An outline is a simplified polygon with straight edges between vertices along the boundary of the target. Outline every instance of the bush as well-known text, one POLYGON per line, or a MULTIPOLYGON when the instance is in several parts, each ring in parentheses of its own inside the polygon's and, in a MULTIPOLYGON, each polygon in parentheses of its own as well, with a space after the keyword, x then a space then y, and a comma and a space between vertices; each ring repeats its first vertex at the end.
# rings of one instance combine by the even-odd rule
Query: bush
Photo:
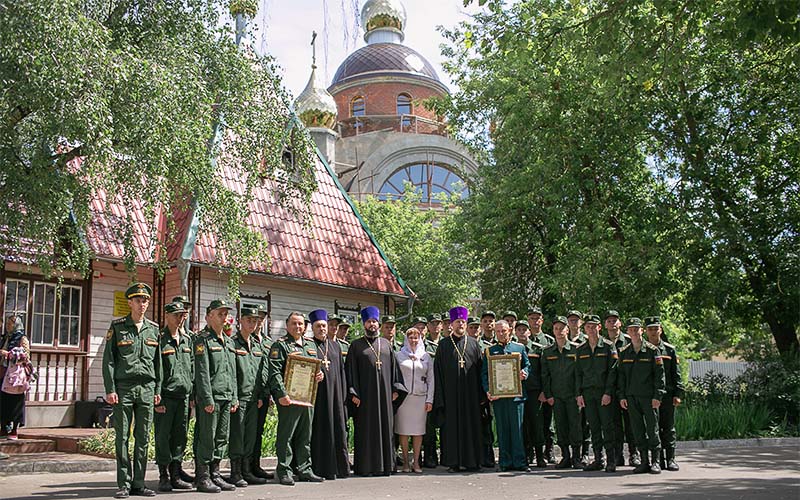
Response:
POLYGON ((697 405, 686 406, 682 405, 676 409, 675 422, 679 440, 731 439, 766 436, 770 434, 773 418, 772 411, 760 404, 729 401, 701 403, 697 405))

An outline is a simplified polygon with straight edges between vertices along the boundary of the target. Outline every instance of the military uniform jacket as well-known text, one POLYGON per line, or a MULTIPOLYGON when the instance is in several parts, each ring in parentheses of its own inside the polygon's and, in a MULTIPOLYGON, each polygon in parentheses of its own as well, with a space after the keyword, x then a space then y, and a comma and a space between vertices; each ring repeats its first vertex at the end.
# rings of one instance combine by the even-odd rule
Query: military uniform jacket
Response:
POLYGON ((340 349, 342 353, 342 357, 345 358, 349 349, 350 345, 351 344, 347 341, 342 339, 337 339, 338 344, 339 342, 340 349))
POLYGON ((529 339, 525 346, 530 365, 528 377, 524 382, 525 387, 530 396, 537 399, 539 394, 542 390, 541 356, 545 346, 529 339))
POLYGON ((541 361, 542 367, 542 382, 544 395, 548 399, 555 397, 565 399, 577 397, 577 350, 575 345, 567 341, 560 352, 556 343, 543 350, 541 361))
POLYGON ((438 347, 439 340, 441 340, 441 335, 438 340, 434 342, 430 338, 426 336, 424 340, 424 344, 426 352, 430 355, 432 359, 435 359, 436 354, 438 347))
POLYGON ((486 339, 481 333, 476 340, 477 340, 481 348, 482 353, 485 353, 485 350, 489 347, 496 345, 497 343, 496 339, 492 338, 493 339, 486 339))
POLYGON ((617 350, 612 342, 600 336, 596 348, 592 350, 588 339, 577 347, 578 362, 577 381, 579 395, 587 395, 587 392, 596 393, 601 392, 613 397, 616 393, 616 371, 618 356, 617 350))
POLYGON ((531 340, 541 345, 543 348, 554 344, 555 342, 554 337, 545 333, 540 331, 538 334, 531 333, 530 340, 531 340))
MULTIPOLYGON (((488 359, 488 356, 513 354, 517 354, 520 358, 520 368, 526 373, 526 377, 530 375, 530 363, 527 355, 527 351, 525 346, 517 342, 511 341, 504 345, 497 343, 484 349, 484 358, 488 359)), ((483 387, 485 392, 489 392, 488 362, 484 362, 482 368, 482 379, 483 387)), ((515 397, 512 401, 519 402, 524 402, 527 398, 527 392, 525 389, 525 380, 522 380, 522 386, 523 388, 521 397, 515 397)))
POLYGON ((249 344, 238 334, 232 338, 236 356, 236 375, 238 399, 241 401, 256 401, 263 398, 262 393, 264 389, 262 374, 262 369, 264 365, 264 353, 262 349, 262 344, 255 338, 251 336, 249 344))
POLYGON ((286 396, 286 389, 284 383, 284 373, 287 359, 291 355, 317 358, 316 346, 313 340, 308 340, 303 337, 297 342, 288 334, 274 342, 271 348, 268 361, 269 365, 268 387, 275 401, 286 396))
POLYGON ((655 399, 662 399, 665 393, 665 381, 664 368, 660 350, 652 344, 643 340, 640 352, 636 352, 632 343, 624 347, 619 354, 618 377, 618 396, 619 400, 636 397, 655 399))
POLYGON ((221 339, 210 327, 206 326, 202 331, 197 334, 194 345, 195 371, 195 395, 198 405, 203 407, 211 405, 216 401, 229 401, 234 405, 238 405, 238 397, 236 371, 235 348, 232 339, 223 334, 221 339))
POLYGON ((113 393, 118 392, 120 388, 129 388, 134 386, 155 383, 155 395, 160 395, 162 374, 161 359, 158 355, 159 341, 159 330, 157 324, 145 318, 139 331, 130 315, 112 321, 106 336, 106 344, 103 356, 103 374, 104 386, 106 393, 113 393))
POLYGON ((179 330, 179 335, 177 340, 173 338, 168 328, 164 327, 161 331, 159 342, 159 346, 163 375, 161 386, 161 392, 163 396, 182 399, 192 395, 194 384, 194 359, 192 353, 193 344, 192 333, 182 329, 179 330))
POLYGON ((618 353, 624 347, 630 343, 630 337, 626 334, 620 332, 615 340, 607 339, 614 344, 616 349, 618 353))
POLYGON ((676 397, 680 398, 684 398, 684 388, 679 366, 679 359, 674 346, 662 340, 658 346, 661 350, 661 356, 663 363, 665 375, 665 397, 670 398, 676 397))

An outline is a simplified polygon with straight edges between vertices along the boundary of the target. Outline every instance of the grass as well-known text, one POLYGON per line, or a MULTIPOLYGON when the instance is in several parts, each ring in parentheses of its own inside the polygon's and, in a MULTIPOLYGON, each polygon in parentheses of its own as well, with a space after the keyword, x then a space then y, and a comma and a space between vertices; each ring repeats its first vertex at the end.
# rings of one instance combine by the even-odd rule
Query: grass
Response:
POLYGON ((677 407, 675 417, 678 440, 739 439, 772 435, 774 431, 772 412, 766 406, 750 402, 721 401, 712 403, 699 403, 677 407))

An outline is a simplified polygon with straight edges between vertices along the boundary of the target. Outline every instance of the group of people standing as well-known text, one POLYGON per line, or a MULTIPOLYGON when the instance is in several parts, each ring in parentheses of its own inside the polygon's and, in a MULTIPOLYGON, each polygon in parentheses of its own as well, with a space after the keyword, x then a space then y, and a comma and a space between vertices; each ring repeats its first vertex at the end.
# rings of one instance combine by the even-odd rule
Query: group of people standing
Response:
POLYGON ((185 327, 190 305, 186 297, 176 297, 165 306, 166 326, 162 328, 145 318, 152 290, 139 282, 125 292, 132 312, 113 322, 106 336, 103 371, 107 401, 115 406, 118 497, 156 495, 144 483, 147 443, 151 421, 155 424, 156 461, 159 467, 159 490, 190 489, 211 493, 274 481, 289 486, 297 481, 317 482, 350 476, 386 476, 398 471, 421 473, 423 467, 446 466, 450 472, 477 471, 483 467, 525 471, 554 463, 552 421, 562 459, 556 466, 611 471, 624 463, 622 452, 626 440, 634 472, 677 470, 675 459, 674 407, 678 405, 683 391, 674 348, 662 340, 659 318, 630 318, 624 335, 619 314, 610 310, 605 317, 606 337, 600 336, 600 317, 571 311, 552 320, 552 336, 542 332, 543 317, 539 308, 531 308, 521 322, 511 310, 499 318, 491 310, 472 318, 465 307, 454 307, 444 316, 415 317, 399 342, 396 319, 371 306, 360 311, 364 335, 350 342, 346 340, 347 322, 318 308, 307 315, 293 311, 286 319, 286 334, 275 340, 260 334, 267 312, 258 307, 241 307, 236 331, 232 325, 233 304, 215 299, 206 308, 205 327, 195 334, 185 327), (320 366, 314 377, 318 387, 313 407, 290 399, 285 380, 287 361, 293 356, 316 358, 320 366), (491 392, 488 356, 517 355, 522 392, 513 397, 498 397, 491 392), (277 467, 273 475, 260 467, 262 439, 267 409, 274 402, 278 417, 276 436, 277 467), (181 469, 192 407, 196 418, 194 438, 195 476, 181 469), (135 443, 132 461, 128 453, 128 439, 133 422, 135 443), (221 476, 220 461, 230 457, 230 476, 221 476), (495 463, 493 427, 497 433, 499 464, 495 463), (348 444, 351 431, 354 445, 351 465, 348 444), (588 461, 589 445, 594 451, 594 461, 588 461))

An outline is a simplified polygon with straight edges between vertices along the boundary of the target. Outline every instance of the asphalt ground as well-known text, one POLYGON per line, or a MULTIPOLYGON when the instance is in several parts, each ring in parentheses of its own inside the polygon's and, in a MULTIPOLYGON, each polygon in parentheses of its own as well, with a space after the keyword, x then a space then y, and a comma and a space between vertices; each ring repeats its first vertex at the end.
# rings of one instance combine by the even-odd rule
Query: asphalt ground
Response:
MULTIPOLYGON (((492 471, 468 474, 452 474, 441 468, 433 470, 425 469, 423 474, 398 474, 390 477, 368 478, 350 478, 316 484, 300 483, 293 487, 270 484, 239 489, 214 495, 193 492, 159 493, 158 497, 192 499, 198 498, 239 499, 456 499, 599 499, 610 498, 626 500, 641 499, 800 500, 800 446, 726 449, 687 450, 678 456, 681 471, 634 475, 631 467, 620 467, 615 475, 602 472, 587 473, 577 470, 534 469, 532 473, 503 473, 492 471)), ((0 478, 0 499, 75 499, 112 497, 116 489, 114 472, 11 475, 0 478)), ((148 470, 148 486, 156 488, 158 474, 148 470)))

